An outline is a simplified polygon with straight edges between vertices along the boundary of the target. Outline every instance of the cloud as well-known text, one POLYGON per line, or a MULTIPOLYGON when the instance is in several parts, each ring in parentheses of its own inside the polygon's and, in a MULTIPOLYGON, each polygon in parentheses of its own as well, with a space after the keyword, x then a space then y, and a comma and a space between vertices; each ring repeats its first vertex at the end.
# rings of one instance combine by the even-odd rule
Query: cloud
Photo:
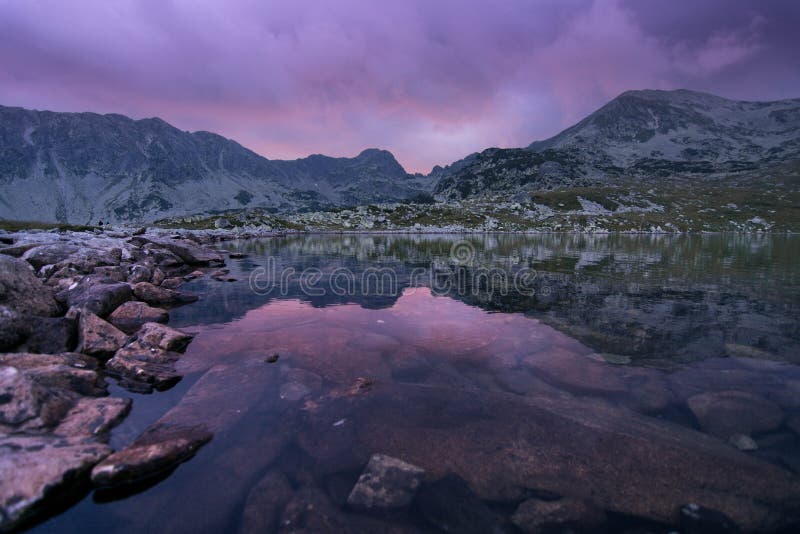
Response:
POLYGON ((693 10, 663 2, 612 0, 438 0, 407 0, 400 2, 297 0, 293 1, 107 0, 0 2, 0 103, 58 110, 88 110, 125 113, 137 117, 158 115, 183 129, 208 129, 233 138, 271 158, 292 158, 314 153, 352 156, 368 145, 391 149, 408 169, 424 171, 489 146, 520 146, 553 134, 626 89, 690 87, 754 99, 773 98, 800 89, 796 66, 797 37, 782 29, 786 20, 777 21, 771 9, 786 18, 786 3, 735 1, 734 8, 720 9, 719 0, 694 1, 693 10), (743 66, 758 70, 764 83, 755 84, 743 66))

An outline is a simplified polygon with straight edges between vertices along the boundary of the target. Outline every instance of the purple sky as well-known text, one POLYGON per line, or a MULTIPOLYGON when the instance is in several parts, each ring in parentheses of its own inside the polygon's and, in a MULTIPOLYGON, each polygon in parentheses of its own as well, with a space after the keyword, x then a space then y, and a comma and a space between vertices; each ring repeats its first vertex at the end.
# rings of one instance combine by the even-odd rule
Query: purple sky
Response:
POLYGON ((119 112, 137 118, 158 116, 185 130, 214 130, 270 158, 297 158, 313 153, 350 156, 369 146, 390 149, 408 170, 426 172, 435 164, 447 164, 471 152, 492 146, 521 146, 556 133, 626 89, 688 87, 734 98, 761 100, 800 97, 800 0, 490 0, 405 0, 394 2, 375 0, 171 0, 0 0, 0 104, 63 111, 119 112))

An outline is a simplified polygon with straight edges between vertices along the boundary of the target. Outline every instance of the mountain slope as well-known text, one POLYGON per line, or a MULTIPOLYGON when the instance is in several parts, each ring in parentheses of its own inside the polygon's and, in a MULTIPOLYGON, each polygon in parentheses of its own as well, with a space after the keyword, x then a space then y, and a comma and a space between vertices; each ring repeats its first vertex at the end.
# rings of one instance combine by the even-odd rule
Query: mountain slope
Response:
POLYGON ((0 106, 0 218, 81 223, 104 221, 147 221, 169 216, 222 211, 246 207, 268 207, 287 211, 362 201, 398 200, 419 192, 418 180, 407 174, 388 151, 368 150, 353 158, 332 158, 317 156, 295 161, 270 161, 232 141, 208 132, 184 132, 159 119, 133 120, 122 115, 36 111, 0 106))
POLYGON ((551 138, 520 149, 491 149, 475 154, 438 171, 437 194, 452 199, 498 194, 510 195, 545 189, 609 184, 623 178, 634 178, 641 181, 674 177, 691 177, 718 176, 723 174, 759 171, 765 167, 800 160, 800 99, 771 102, 742 102, 685 90, 669 91, 643 90, 624 93, 578 123, 551 138))

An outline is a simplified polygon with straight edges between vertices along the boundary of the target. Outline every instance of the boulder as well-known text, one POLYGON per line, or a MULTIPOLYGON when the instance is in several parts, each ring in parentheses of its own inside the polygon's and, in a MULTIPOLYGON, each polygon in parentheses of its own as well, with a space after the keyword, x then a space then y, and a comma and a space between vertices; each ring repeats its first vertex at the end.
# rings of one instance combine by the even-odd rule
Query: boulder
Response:
POLYGON ((128 483, 159 474, 192 457, 198 448, 210 441, 213 435, 202 427, 187 427, 160 425, 152 427, 127 447, 110 455, 93 469, 91 474, 92 482, 99 486, 111 486, 128 483))
POLYGON ((119 306, 108 318, 110 323, 122 331, 127 334, 134 334, 144 323, 166 323, 169 318, 168 312, 160 308, 152 307, 143 302, 135 301, 128 301, 119 306))
POLYGON ((107 440, 109 431, 123 420, 129 412, 132 403, 130 399, 110 397, 100 398, 81 398, 65 415, 63 419, 53 431, 55 435, 70 437, 83 436, 96 438, 102 441, 107 440))
POLYGON ((687 405, 695 416, 701 428, 705 431, 726 440, 734 434, 742 434, 749 435, 755 432, 764 432, 775 429, 781 425, 784 415, 781 409, 774 403, 764 398, 752 393, 740 391, 721 391, 695 395, 687 399, 687 405))
POLYGON ((96 370, 98 366, 97 360, 88 356, 78 353, 68 352, 66 353, 53 354, 23 353, 0 353, 0 365, 9 365, 21 369, 29 369, 54 365, 60 365, 72 367, 79 369, 96 370))
POLYGON ((408 506, 413 500, 425 471, 418 467, 395 458, 375 453, 370 460, 347 499, 347 504, 352 508, 368 511, 377 511, 402 508, 408 506))
POLYGON ((24 253, 33 248, 40 245, 37 243, 23 243, 23 244, 0 247, 0 254, 11 256, 17 258, 21 257, 24 253))
POLYGON ((111 324, 105 321, 96 315, 88 311, 84 311, 80 316, 79 325, 79 339, 77 351, 98 358, 110 358, 127 342, 127 335, 111 324))
POLYGON ((61 489, 66 490, 69 483, 80 479, 97 463, 111 453, 111 449, 106 445, 85 441, 79 438, 64 438, 49 436, 15 436, 0 439, 0 478, 3 482, 0 486, 0 530, 11 530, 36 513, 47 499, 57 497, 61 489))
POLYGON ((48 389, 58 389, 88 396, 104 396, 107 392, 105 382, 100 374, 92 370, 78 368, 63 364, 53 364, 33 367, 26 370, 26 374, 38 383, 48 389))
POLYGON ((136 298, 151 305, 175 305, 189 303, 198 300, 198 296, 184 294, 170 289, 159 287, 147 282, 140 282, 134 286, 133 292, 136 298))
POLYGON ((130 286, 126 283, 110 283, 106 284, 102 283, 91 284, 82 282, 68 292, 66 301, 68 306, 86 310, 97 315, 102 318, 106 317, 110 314, 122 304, 132 299, 132 294, 130 286))
POLYGON ((166 269, 171 269, 180 267, 184 265, 184 261, 170 251, 151 243, 147 243, 143 248, 144 253, 146 258, 157 266, 166 269))
POLYGON ((153 274, 150 281, 153 285, 158 286, 162 284, 166 277, 165 273, 159 267, 153 270, 153 274))
POLYGON ((5 366, 0 366, 0 425, 17 426, 38 417, 43 404, 48 396, 44 388, 15 367, 5 366))
POLYGON ((46 265, 54 265, 66 260, 73 255, 79 252, 80 248, 76 245, 67 243, 51 243, 37 246, 28 250, 22 255, 22 259, 31 264, 37 271, 42 267, 46 265))
POLYGON ((25 352, 50 354, 54 353, 69 352, 74 350, 78 341, 77 322, 74 317, 26 317, 24 329, 27 338, 17 349, 25 352))
POLYGON ((175 289, 179 287, 184 283, 184 279, 180 277, 172 277, 164 279, 160 284, 160 288, 161 287, 168 289, 175 289))
POLYGON ((21 260, 5 256, 0 256, 0 305, 6 306, 21 315, 53 316, 59 314, 61 310, 49 287, 45 286, 36 276, 28 264, 21 260))
POLYGON ((680 508, 680 526, 682 534, 738 534, 742 531, 731 518, 718 511, 701 506, 695 503, 690 503, 680 508))
POLYGON ((152 271, 147 265, 137 264, 130 267, 130 273, 127 278, 127 282, 134 285, 141 282, 149 282, 152 277, 152 271))
POLYGON ((548 501, 537 499, 529 499, 520 504, 512 516, 511 521, 524 532, 532 534, 543 532, 590 532, 597 529, 605 522, 605 513, 583 500, 570 498, 567 497, 548 501))
POLYGON ((174 363, 179 359, 180 354, 163 350, 155 347, 142 346, 137 340, 120 349, 105 365, 107 370, 131 382, 121 384, 131 389, 139 390, 142 385, 150 386, 160 390, 168 389, 180 380, 182 376, 174 369, 174 363))
POLYGON ((6 351, 11 350, 18 346, 27 338, 29 331, 29 327, 27 321, 15 311, 6 306, 0 306, 0 351, 6 351))
POLYGON ((136 337, 142 346, 151 347, 155 347, 166 351, 183 352, 194 336, 158 323, 152 323, 145 323, 139 331, 136 337))
POLYGON ((510 532, 484 502, 476 496, 465 480, 458 476, 452 474, 432 483, 424 484, 419 491, 416 502, 417 509, 426 520, 443 531, 448 532, 470 534, 497 533, 510 532))
POLYGON ((223 256, 218 252, 201 246, 189 240, 161 240, 154 243, 168 250, 176 255, 184 262, 190 265, 205 265, 224 264, 223 256))
POLYGON ((286 476, 276 471, 270 471, 257 482, 248 493, 241 519, 239 531, 243 534, 247 534, 255 532, 273 532, 277 530, 279 514, 284 507, 292 497, 293 490, 286 476))

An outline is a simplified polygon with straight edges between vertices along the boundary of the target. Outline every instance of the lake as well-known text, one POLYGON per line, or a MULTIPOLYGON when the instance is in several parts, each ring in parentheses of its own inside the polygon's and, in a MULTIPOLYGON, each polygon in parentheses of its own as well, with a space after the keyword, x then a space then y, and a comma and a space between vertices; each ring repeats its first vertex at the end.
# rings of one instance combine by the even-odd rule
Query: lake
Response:
POLYGON ((95 491, 33 529, 43 532, 191 531, 516 532, 537 527, 666 531, 681 520, 681 507, 698 502, 697 525, 725 523, 710 510, 721 512, 746 529, 780 529, 798 519, 800 456, 800 237, 772 235, 330 235, 301 236, 223 243, 220 248, 245 255, 228 261, 232 282, 201 277, 181 287, 202 300, 170 311, 170 325, 197 334, 177 367, 185 378, 170 390, 142 396, 112 385, 112 394, 134 398, 131 416, 112 432, 111 446, 122 447, 168 411, 214 431, 213 440, 173 471, 123 490, 95 491), (380 511, 347 500, 369 460, 375 454, 387 455, 425 470, 407 505, 380 511))

